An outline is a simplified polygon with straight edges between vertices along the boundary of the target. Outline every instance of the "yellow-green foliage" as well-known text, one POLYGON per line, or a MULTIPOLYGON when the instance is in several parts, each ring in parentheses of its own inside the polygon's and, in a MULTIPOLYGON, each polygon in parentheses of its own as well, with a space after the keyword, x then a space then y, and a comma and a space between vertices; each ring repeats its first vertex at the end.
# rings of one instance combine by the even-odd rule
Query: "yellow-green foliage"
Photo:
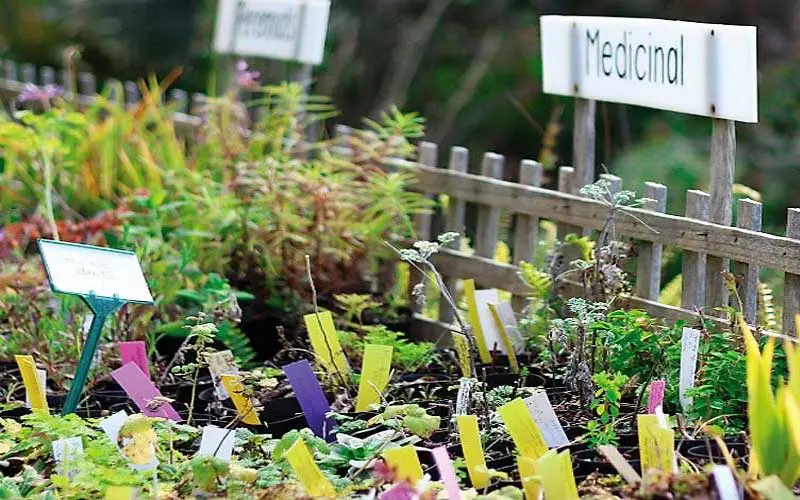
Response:
POLYGON ((747 356, 748 415, 752 445, 750 462, 751 472, 763 477, 775 475, 787 486, 792 487, 800 477, 800 407, 798 399, 800 395, 800 353, 789 342, 785 346, 789 375, 788 384, 780 380, 774 393, 771 384, 771 377, 774 348, 774 338, 769 338, 762 352, 744 320, 740 319, 740 326, 743 332, 747 356))
POLYGON ((540 299, 546 297, 550 292, 552 285, 552 280, 548 273, 538 269, 531 263, 522 261, 519 266, 519 270, 518 274, 521 279, 531 290, 530 296, 540 299))

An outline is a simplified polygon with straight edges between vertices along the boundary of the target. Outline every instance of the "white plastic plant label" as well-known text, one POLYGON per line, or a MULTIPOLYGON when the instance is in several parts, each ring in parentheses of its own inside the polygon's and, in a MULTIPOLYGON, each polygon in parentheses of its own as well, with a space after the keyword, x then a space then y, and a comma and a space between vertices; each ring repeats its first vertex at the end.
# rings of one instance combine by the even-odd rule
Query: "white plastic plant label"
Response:
POLYGON ((235 429, 226 429, 211 425, 204 427, 199 450, 197 455, 204 456, 213 456, 224 461, 229 462, 233 452, 235 433, 235 429))
POLYGON ((740 500, 739 488, 731 470, 728 466, 722 465, 715 465, 712 470, 712 475, 720 500, 740 500))
POLYGON ((115 445, 118 445, 118 439, 120 430, 127 420, 128 416, 127 411, 122 410, 100 421, 98 425, 102 429, 115 445))
POLYGON ((685 395, 687 390, 694 387, 697 361, 701 332, 696 329, 688 328, 684 327, 682 332, 681 349, 681 358, 679 384, 679 397, 681 406, 685 412, 692 403, 692 398, 685 395))
POLYGON ((465 415, 469 413, 471 386, 471 379, 467 378, 461 378, 460 381, 459 388, 456 400, 455 415, 465 415))
POLYGON ((530 413, 540 430, 545 441, 551 449, 569 444, 569 440, 550 402, 546 392, 542 391, 538 391, 524 400, 530 413))
POLYGON ((498 291, 494 289, 475 290, 475 297, 478 315, 486 346, 489 351, 496 351, 506 355, 504 346, 496 326, 490 310, 488 304, 496 304, 500 303, 498 291))
POLYGON ((78 436, 74 437, 57 440, 52 443, 54 459, 56 463, 59 474, 72 478, 78 471, 76 465, 83 453, 82 438, 78 436))
POLYGON ((229 350, 207 354, 206 359, 210 373, 211 373, 217 397, 221 400, 229 399, 229 394, 225 389, 221 379, 222 375, 230 375, 239 376, 239 370, 236 364, 234 354, 229 350))
POLYGON ((521 353, 525 347, 525 341, 522 335, 517 328, 517 322, 511 303, 507 301, 504 301, 497 304, 496 308, 506 330, 508 336, 514 347, 516 353, 521 353))

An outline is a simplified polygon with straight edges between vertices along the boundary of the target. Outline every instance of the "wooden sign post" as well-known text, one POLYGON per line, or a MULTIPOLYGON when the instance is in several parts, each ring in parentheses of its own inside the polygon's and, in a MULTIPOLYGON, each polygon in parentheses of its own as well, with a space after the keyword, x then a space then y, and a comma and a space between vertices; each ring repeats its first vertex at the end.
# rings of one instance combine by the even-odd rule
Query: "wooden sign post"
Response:
MULTIPOLYGON (((575 193, 583 185, 595 180, 595 100, 635 105, 711 117, 712 123, 710 170, 710 222, 729 226, 732 219, 732 192, 735 162, 735 121, 755 123, 758 119, 757 87, 756 27, 735 26, 651 19, 563 16, 542 16, 540 22, 544 93, 575 97, 573 153, 574 179, 568 191, 575 193)), ((729 260, 708 255, 705 304, 712 307, 727 306, 728 298, 723 273, 729 269, 729 260)))
POLYGON ((128 302, 146 304, 152 304, 153 300, 136 255, 132 252, 49 240, 38 240, 39 249, 51 287, 54 292, 81 296, 94 314, 75 374, 62 411, 63 415, 74 412, 77 407, 100 337, 105 320, 128 302))

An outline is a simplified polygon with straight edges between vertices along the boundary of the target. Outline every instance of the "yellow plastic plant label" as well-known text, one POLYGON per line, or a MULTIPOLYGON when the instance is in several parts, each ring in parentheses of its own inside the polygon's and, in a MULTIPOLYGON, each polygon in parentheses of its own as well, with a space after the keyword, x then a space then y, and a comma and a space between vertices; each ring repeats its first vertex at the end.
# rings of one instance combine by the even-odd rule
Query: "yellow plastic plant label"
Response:
POLYGON ((539 500, 541 489, 541 484, 538 475, 538 464, 537 460, 527 457, 519 455, 517 458, 517 463, 521 481, 526 500, 539 500))
POLYGON ((285 453, 286 458, 295 474, 307 492, 312 497, 333 497, 336 493, 335 489, 331 483, 323 474, 314 460, 314 457, 302 438, 298 438, 295 442, 285 453))
POLYGON ((549 499, 578 500, 579 498, 573 472, 569 450, 567 449, 558 454, 555 450, 551 450, 538 459, 538 469, 541 479, 545 497, 549 499))
POLYGON ((49 413, 49 407, 46 399, 45 390, 41 383, 33 357, 29 355, 15 355, 15 359, 20 371, 31 408, 35 410, 42 410, 49 413))
POLYGON ((467 337, 464 335, 459 333, 453 332, 452 335, 454 347, 456 351, 461 372, 463 377, 468 378, 472 378, 471 361, 471 356, 470 349, 467 337))
POLYGON ((135 491, 133 487, 129 486, 110 486, 106 489, 105 496, 105 500, 130 500, 134 499, 135 491))
POLYGON ((467 467, 470 480, 474 488, 479 490, 489 485, 490 479, 482 446, 477 417, 474 415, 457 415, 456 419, 462 450, 467 467))
POLYGON ((251 399, 243 394, 244 387, 241 381, 241 377, 237 375, 223 374, 220 378, 226 391, 230 396, 238 413, 242 418, 242 422, 251 425, 258 425, 261 423, 251 399))
POLYGON ((388 467, 395 471, 398 478, 409 482, 410 484, 415 485, 423 476, 423 470, 416 451, 413 446, 403 446, 385 451, 382 455, 388 467))
POLYGON ((340 345, 336 332, 332 315, 330 311, 323 311, 318 314, 314 313, 305 315, 304 319, 313 351, 320 359, 322 363, 329 372, 333 372, 335 367, 345 378, 349 378, 351 371, 349 363, 340 345))
POLYGON ((472 329, 472 332, 475 338, 480 359, 482 363, 487 364, 491 363, 492 359, 486 343, 480 321, 475 291, 475 284, 474 279, 463 280, 464 290, 464 294, 467 306, 468 320, 472 329))
POLYGON ((656 469, 669 473, 673 471, 675 461, 674 448, 674 431, 661 425, 658 415, 647 415, 641 414, 637 417, 642 477, 648 469, 656 469))
POLYGON ((522 455, 537 459, 547 452, 548 448, 541 432, 534 420, 525 402, 520 397, 498 408, 498 412, 503 420, 517 448, 522 455))
POLYGON ((392 346, 370 344, 365 346, 362 367, 356 404, 356 411, 359 412, 368 410, 370 405, 381 401, 381 395, 389 381, 393 350, 392 346))
POLYGON ((487 305, 494 321, 497 331, 508 357, 510 369, 513 373, 517 374, 521 371, 518 363, 513 345, 509 337, 503 321, 498 313, 497 306, 494 304, 489 303, 487 305))

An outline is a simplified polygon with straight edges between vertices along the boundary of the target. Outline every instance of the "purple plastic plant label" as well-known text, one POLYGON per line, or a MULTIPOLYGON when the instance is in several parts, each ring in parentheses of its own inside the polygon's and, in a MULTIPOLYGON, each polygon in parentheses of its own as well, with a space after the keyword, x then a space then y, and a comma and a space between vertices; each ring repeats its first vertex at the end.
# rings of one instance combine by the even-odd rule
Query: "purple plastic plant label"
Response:
POLYGON ((148 359, 146 351, 146 345, 144 341, 129 341, 127 342, 120 342, 118 345, 122 361, 122 365, 132 362, 138 366, 147 378, 149 380, 151 380, 149 370, 148 359))
POLYGON ((129 362, 120 368, 112 372, 111 375, 123 389, 129 397, 146 416, 167 418, 179 422, 183 420, 175 409, 165 400, 158 401, 163 397, 160 392, 153 383, 149 380, 138 366, 133 362, 129 362))
POLYGON ((330 411, 330 405, 309 362, 304 359, 284 366, 283 369, 289 381, 292 386, 310 429, 318 436, 328 440, 332 440, 334 423, 332 419, 326 417, 326 413, 330 411))
POLYGON ((655 380, 651 383, 650 388, 648 402, 648 414, 655 414, 659 406, 662 406, 665 392, 665 382, 662 378, 658 380, 655 380))

